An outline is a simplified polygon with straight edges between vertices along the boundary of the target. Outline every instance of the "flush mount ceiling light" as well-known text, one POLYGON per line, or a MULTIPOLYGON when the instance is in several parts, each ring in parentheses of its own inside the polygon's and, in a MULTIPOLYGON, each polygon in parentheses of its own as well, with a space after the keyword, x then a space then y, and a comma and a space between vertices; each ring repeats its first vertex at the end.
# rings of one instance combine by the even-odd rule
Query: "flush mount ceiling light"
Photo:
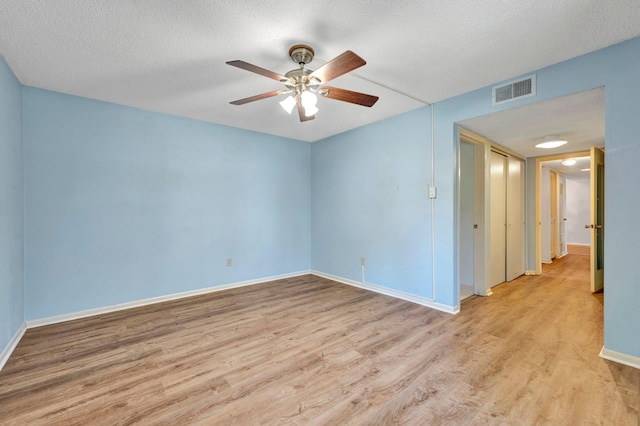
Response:
POLYGON ((545 137, 543 142, 539 143, 535 145, 536 148, 540 148, 547 149, 556 148, 566 144, 567 142, 566 140, 558 138, 556 135, 551 135, 545 137))
POLYGON ((562 161, 562 165, 567 166, 571 166, 575 165, 577 161, 574 159, 566 159, 562 161))
POLYGON ((314 71, 309 70, 304 66, 313 60, 314 51, 311 47, 304 45, 294 45, 289 51, 289 55, 292 61, 299 65, 298 69, 291 70, 284 75, 279 74, 240 60, 225 62, 228 64, 276 80, 283 84, 286 88, 269 92, 230 102, 235 105, 241 105, 251 102, 279 95, 290 95, 279 104, 289 115, 297 105, 300 121, 302 122, 314 119, 315 115, 318 111, 317 105, 318 95, 331 99, 369 107, 373 106, 379 97, 366 94, 328 86, 321 86, 329 81, 349 72, 366 64, 364 60, 350 50, 345 52, 314 71))

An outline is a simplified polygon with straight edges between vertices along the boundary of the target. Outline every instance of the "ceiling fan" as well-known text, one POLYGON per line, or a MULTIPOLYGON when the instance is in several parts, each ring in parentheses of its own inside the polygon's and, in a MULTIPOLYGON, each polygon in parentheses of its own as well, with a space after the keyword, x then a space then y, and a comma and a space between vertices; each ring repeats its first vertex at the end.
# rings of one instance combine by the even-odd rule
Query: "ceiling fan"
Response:
POLYGON ((289 53, 291 60, 299 65, 298 69, 292 70, 283 75, 276 73, 240 60, 228 61, 227 64, 271 78, 284 84, 286 88, 269 92, 230 102, 234 105, 241 105, 263 99, 280 95, 290 95, 279 103, 290 115, 294 107, 297 107, 300 121, 302 122, 314 119, 318 109, 316 105, 318 95, 333 99, 369 107, 373 106, 379 97, 329 86, 321 86, 329 81, 367 64, 363 59, 351 51, 346 51, 314 71, 305 68, 314 58, 314 50, 306 45, 299 44, 291 47, 289 53))

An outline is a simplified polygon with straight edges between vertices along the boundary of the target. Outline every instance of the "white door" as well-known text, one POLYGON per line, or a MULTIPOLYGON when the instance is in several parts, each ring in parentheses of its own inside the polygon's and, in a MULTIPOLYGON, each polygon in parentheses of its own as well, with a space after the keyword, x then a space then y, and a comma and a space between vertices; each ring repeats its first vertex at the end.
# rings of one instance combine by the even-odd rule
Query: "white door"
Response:
POLYGON ((507 157, 496 152, 492 151, 490 163, 490 284, 491 287, 506 281, 506 197, 507 157))
POLYGON ((567 238, 566 227, 567 217, 566 194, 566 177, 562 175, 558 175, 559 180, 558 184, 559 198, 558 202, 559 204, 559 245, 558 249, 560 256, 564 256, 568 253, 567 246, 567 238))
POLYGON ((508 159, 508 169, 506 209, 507 221, 506 237, 507 241, 506 247, 506 280, 510 281, 524 274, 525 270, 525 208, 524 185, 524 161, 510 156, 508 159))

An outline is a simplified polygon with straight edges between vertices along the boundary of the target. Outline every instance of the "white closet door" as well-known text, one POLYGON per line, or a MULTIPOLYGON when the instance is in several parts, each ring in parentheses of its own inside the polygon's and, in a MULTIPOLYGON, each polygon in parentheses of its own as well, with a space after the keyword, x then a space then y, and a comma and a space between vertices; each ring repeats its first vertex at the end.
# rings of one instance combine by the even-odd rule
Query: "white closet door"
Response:
POLYGON ((524 251, 525 243, 525 208, 524 185, 524 162, 514 157, 508 157, 508 172, 506 201, 507 205, 506 256, 506 280, 510 281, 524 274, 525 270, 525 255, 524 251))
POLYGON ((507 157, 498 153, 491 151, 490 176, 490 280, 490 286, 494 286, 503 282, 506 280, 506 199, 507 157))

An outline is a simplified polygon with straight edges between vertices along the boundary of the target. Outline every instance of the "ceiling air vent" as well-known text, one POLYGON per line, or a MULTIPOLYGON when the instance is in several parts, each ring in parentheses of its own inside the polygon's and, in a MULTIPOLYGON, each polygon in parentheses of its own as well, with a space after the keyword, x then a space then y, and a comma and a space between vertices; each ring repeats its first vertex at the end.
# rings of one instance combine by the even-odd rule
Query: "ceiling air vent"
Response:
POLYGON ((534 74, 523 79, 506 83, 492 88, 492 104, 493 106, 525 97, 536 95, 536 75, 534 74))

